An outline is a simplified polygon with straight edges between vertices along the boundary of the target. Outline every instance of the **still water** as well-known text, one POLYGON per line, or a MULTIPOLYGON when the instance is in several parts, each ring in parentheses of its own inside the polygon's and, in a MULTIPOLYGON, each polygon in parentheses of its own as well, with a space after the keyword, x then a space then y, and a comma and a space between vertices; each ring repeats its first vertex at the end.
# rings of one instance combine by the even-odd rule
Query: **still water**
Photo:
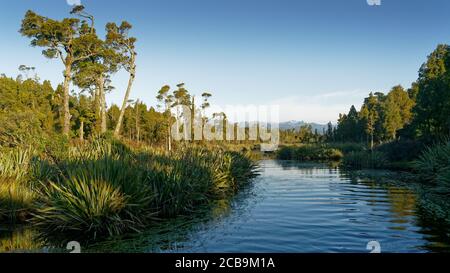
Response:
POLYGON ((355 178, 353 174, 325 164, 305 164, 288 161, 278 161, 268 160, 261 163, 261 176, 256 179, 254 183, 231 200, 224 200, 217 203, 203 213, 186 218, 165 222, 142 235, 115 240, 90 247, 90 251, 115 252, 248 252, 265 253, 269 252, 294 253, 368 253, 367 244, 371 241, 377 241, 381 246, 381 251, 406 253, 423 252, 450 252, 450 229, 439 220, 433 220, 428 211, 422 208, 423 189, 410 183, 401 183, 394 180, 382 181, 376 178, 368 179, 355 178))

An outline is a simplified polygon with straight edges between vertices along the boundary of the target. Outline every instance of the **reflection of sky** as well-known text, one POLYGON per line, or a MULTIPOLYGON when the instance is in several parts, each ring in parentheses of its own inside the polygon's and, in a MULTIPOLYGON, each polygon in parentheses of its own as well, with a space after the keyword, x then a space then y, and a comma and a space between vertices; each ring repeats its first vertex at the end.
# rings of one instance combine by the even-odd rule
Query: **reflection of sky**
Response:
POLYGON ((352 182, 336 169, 330 169, 323 165, 303 164, 284 162, 279 165, 272 161, 265 161, 262 176, 255 181, 254 194, 246 197, 255 200, 251 206, 245 205, 241 211, 239 205, 234 206, 232 213, 219 221, 215 221, 192 233, 189 240, 183 242, 184 247, 174 251, 189 252, 341 252, 367 252, 366 247, 368 242, 373 240, 381 242, 383 252, 421 252, 427 243, 421 231, 421 227, 417 226, 415 208, 416 202, 415 195, 409 190, 400 186, 378 183, 371 181, 352 182))
MULTIPOLYGON (((348 111, 350 104, 360 104, 364 96, 370 91, 386 91, 392 86, 400 83, 407 86, 417 78, 417 70, 437 44, 448 42, 450 2, 446 0, 424 1, 420 0, 398 1, 383 1, 380 7, 369 7, 364 0, 348 0, 344 1, 318 0, 245 0, 210 1, 206 0, 135 0, 126 2, 119 0, 100 1, 84 0, 84 5, 97 16, 97 26, 102 26, 108 21, 129 20, 136 28, 131 32, 138 37, 138 72, 133 97, 139 97, 149 104, 155 105, 155 94, 163 84, 175 85, 180 82, 185 82, 191 91, 198 94, 208 90, 214 94, 214 103, 221 105, 236 104, 281 104, 283 120, 297 119, 320 122, 336 119, 339 112, 348 111)), ((29 41, 18 34, 21 19, 28 8, 48 16, 60 18, 69 13, 69 8, 65 0, 18 0, 9 2, 0 10, 1 35, 5 38, 0 45, 0 72, 15 76, 19 65, 24 64, 37 67, 38 72, 42 78, 49 79, 55 84, 62 81, 61 66, 57 61, 45 60, 40 54, 40 50, 28 47, 29 41)), ((119 73, 113 80, 118 90, 108 96, 108 101, 118 103, 122 98, 127 78, 125 73, 119 73)))

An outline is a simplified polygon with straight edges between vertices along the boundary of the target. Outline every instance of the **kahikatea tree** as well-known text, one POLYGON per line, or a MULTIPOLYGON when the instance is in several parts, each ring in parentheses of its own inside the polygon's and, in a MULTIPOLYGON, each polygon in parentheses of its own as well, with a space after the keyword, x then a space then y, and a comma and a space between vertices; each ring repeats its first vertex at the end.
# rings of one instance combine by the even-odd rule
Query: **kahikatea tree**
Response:
POLYGON ((81 21, 76 18, 66 18, 60 21, 51 19, 40 15, 30 10, 26 13, 21 26, 20 33, 25 36, 32 39, 31 45, 37 47, 44 47, 43 55, 48 58, 59 58, 64 65, 63 104, 63 134, 69 137, 70 129, 70 121, 71 119, 69 105, 70 94, 69 93, 73 64, 90 58, 96 56, 101 48, 101 42, 97 37, 93 28, 85 21, 81 21))
POLYGON ((135 44, 137 39, 129 36, 129 32, 133 26, 124 20, 119 27, 114 23, 108 23, 106 27, 107 34, 106 43, 108 47, 114 49, 118 54, 118 64, 123 68, 129 73, 129 79, 123 102, 116 126, 114 133, 115 137, 119 137, 124 117, 135 78, 136 74, 136 61, 137 53, 135 48, 135 44))

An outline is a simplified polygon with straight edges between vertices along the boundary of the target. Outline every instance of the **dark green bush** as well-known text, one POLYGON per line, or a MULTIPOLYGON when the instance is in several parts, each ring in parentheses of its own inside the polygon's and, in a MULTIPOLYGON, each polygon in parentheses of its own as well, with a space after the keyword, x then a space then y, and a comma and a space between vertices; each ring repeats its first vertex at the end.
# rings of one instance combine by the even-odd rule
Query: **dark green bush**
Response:
POLYGON ((382 169, 387 167, 388 163, 387 156, 383 153, 375 151, 372 152, 368 151, 361 152, 352 152, 344 156, 342 164, 345 167, 356 169, 382 169))
POLYGON ((399 140, 391 142, 379 146, 374 150, 384 153, 389 161, 393 162, 406 161, 412 161, 418 159, 422 152, 424 148, 423 143, 419 141, 407 140, 399 140))
POLYGON ((287 160, 310 161, 336 161, 341 160, 343 156, 342 152, 338 150, 333 148, 329 148, 328 146, 324 145, 304 145, 300 146, 296 146, 284 147, 279 150, 277 154, 277 158, 281 160, 287 160))

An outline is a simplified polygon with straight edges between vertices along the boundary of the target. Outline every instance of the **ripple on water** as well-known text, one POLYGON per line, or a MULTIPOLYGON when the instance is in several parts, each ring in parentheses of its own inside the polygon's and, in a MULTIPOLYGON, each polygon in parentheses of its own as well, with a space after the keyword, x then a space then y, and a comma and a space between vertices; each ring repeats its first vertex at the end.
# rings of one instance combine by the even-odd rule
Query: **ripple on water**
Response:
POLYGON ((160 249, 164 252, 254 252, 264 253, 269 252, 290 252, 294 253, 319 252, 366 252, 367 242, 375 240, 380 242, 384 252, 426 252, 432 250, 449 250, 448 244, 442 243, 442 234, 436 234, 436 228, 428 228, 417 209, 417 195, 410 189, 397 183, 379 183, 373 180, 356 180, 336 168, 330 168, 323 164, 301 164, 293 162, 269 161, 262 161, 262 175, 255 180, 252 187, 239 194, 223 213, 219 213, 213 218, 202 222, 186 231, 174 230, 177 234, 183 233, 183 237, 160 249))

